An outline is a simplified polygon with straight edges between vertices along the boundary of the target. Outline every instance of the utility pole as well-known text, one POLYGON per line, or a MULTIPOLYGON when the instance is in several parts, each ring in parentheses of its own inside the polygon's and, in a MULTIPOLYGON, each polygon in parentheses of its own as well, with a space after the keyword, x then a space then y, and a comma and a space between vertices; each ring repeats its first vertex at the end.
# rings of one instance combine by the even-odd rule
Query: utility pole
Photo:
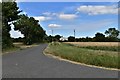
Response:
POLYGON ((53 35, 53 28, 52 30, 52 37, 53 35))
MULTIPOLYGON (((74 30, 74 39, 75 37, 75 28, 74 30)), ((75 39, 74 42, 76 41, 75 39)))
POLYGON ((75 33, 76 33, 74 28, 74 36, 75 38, 75 33))
POLYGON ((52 30, 52 43, 53 41, 53 28, 52 30))

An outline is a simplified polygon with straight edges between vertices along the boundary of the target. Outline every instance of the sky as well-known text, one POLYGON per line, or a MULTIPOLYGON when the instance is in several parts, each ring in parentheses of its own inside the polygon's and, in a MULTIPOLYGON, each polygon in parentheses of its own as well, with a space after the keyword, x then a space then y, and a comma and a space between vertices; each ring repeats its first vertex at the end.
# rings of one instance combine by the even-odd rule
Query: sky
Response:
MULTIPOLYGON (((76 32, 76 37, 94 37, 97 32, 100 32, 104 34, 104 33, 106 29, 115 27, 114 28, 118 29, 118 6, 117 2, 19 2, 17 3, 19 8, 19 9, 23 11, 21 14, 26 14, 30 17, 33 17, 37 20, 39 20, 39 23, 44 30, 46 31, 47 35, 52 35, 52 29, 53 31, 53 35, 60 35, 66 37, 75 35, 74 34, 74 29, 76 32)), ((23 37, 23 35, 19 32, 18 31, 14 31, 14 27, 12 25, 11 37, 17 38, 19 37, 23 37)))

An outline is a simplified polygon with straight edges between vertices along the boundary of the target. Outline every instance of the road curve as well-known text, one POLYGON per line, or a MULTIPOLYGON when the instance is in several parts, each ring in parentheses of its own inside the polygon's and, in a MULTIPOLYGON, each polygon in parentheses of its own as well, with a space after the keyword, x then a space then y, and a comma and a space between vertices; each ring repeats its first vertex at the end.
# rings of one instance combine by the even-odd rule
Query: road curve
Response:
POLYGON ((23 50, 9 54, 3 55, 2 60, 2 67, 3 73, 2 77, 5 78, 118 78, 118 71, 114 71, 101 69, 97 68, 93 68, 85 66, 73 64, 68 62, 58 60, 48 57, 43 54, 43 50, 46 48, 47 44, 41 44, 41 45, 23 50))

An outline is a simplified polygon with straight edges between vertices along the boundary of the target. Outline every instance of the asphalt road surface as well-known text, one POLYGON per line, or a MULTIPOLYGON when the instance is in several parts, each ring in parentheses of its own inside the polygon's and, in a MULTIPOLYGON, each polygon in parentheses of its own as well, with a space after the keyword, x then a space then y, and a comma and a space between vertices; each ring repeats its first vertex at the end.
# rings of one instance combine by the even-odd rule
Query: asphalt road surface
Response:
POLYGON ((106 69, 93 68, 80 65, 74 64, 68 62, 62 61, 48 57, 43 54, 43 50, 47 47, 47 44, 41 44, 41 45, 23 50, 16 52, 4 55, 3 54, 2 60, 3 64, 2 62, 3 73, 2 77, 5 78, 117 78, 118 76, 118 71, 104 70, 106 69))

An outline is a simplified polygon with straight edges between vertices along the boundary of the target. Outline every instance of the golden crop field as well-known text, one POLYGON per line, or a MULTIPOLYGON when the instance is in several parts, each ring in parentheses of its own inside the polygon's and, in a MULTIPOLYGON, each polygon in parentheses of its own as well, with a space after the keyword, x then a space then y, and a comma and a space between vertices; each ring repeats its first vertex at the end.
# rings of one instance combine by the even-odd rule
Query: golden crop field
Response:
POLYGON ((120 42, 64 42, 66 43, 73 44, 77 46, 116 46, 120 46, 119 43, 120 45, 120 42))

